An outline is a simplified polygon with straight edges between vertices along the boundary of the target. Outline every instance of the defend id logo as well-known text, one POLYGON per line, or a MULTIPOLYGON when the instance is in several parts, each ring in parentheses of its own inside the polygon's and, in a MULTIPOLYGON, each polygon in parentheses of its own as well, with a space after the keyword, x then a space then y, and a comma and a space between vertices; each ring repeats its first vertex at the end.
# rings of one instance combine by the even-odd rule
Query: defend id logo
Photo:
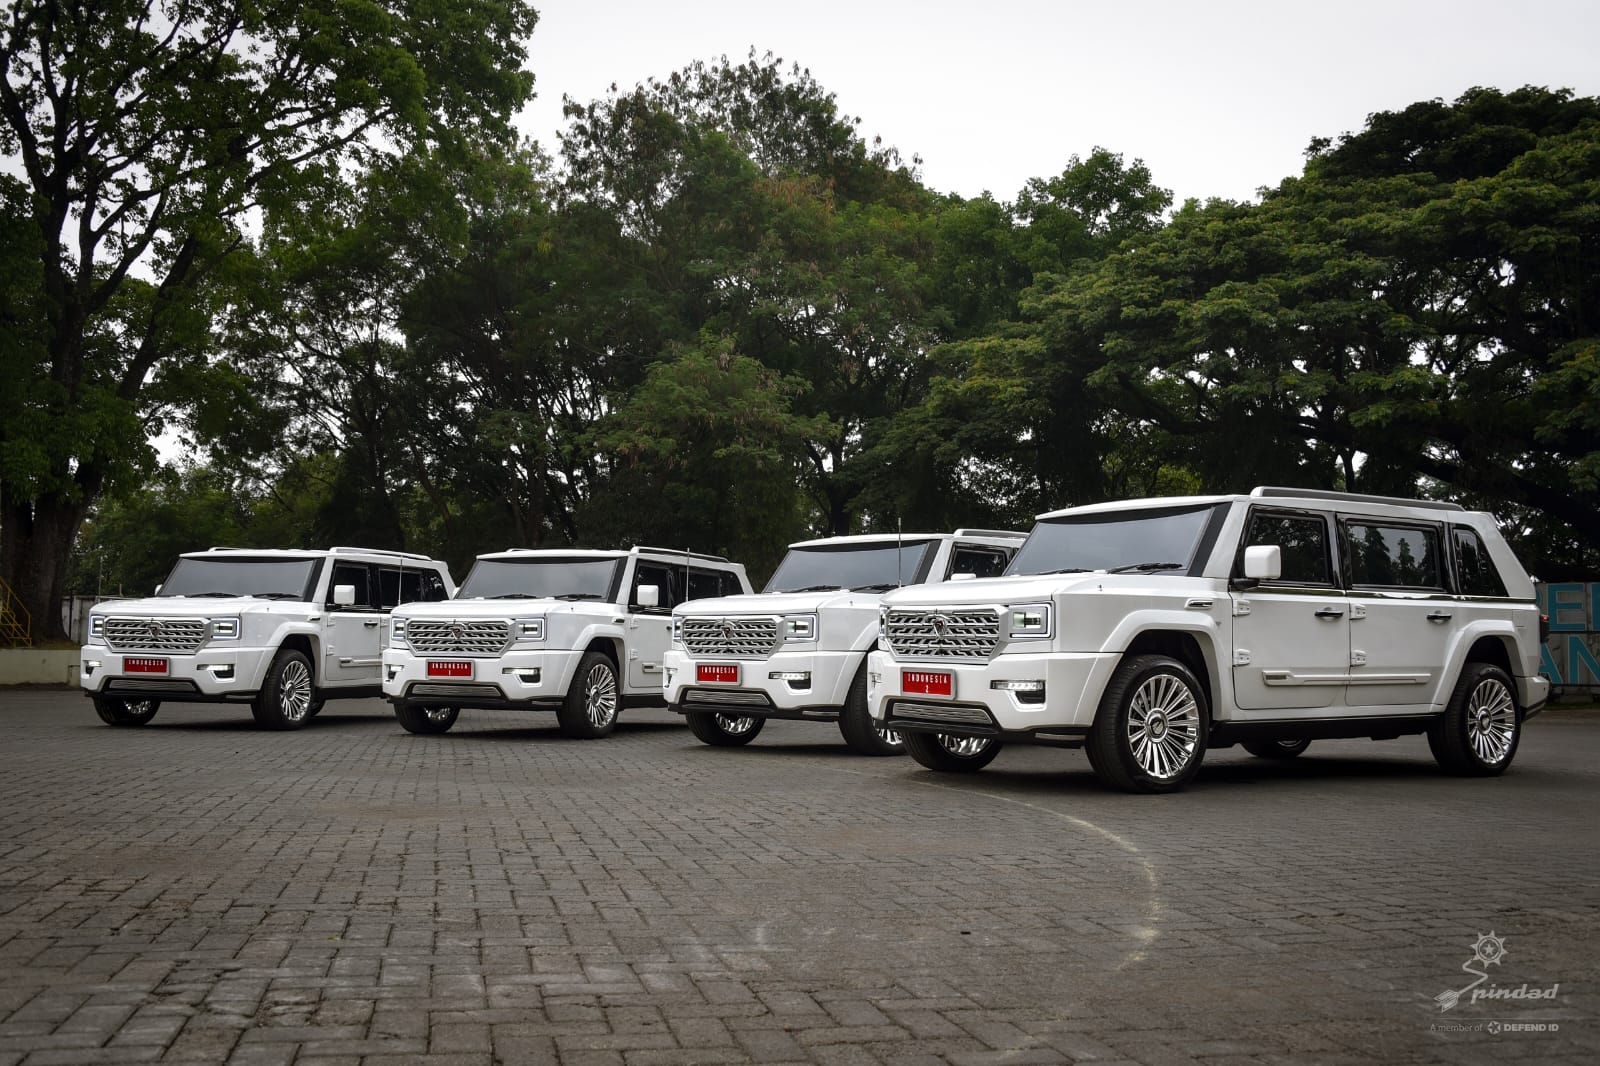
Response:
POLYGON ((1462 965, 1463 971, 1476 978, 1462 989, 1448 989, 1433 998, 1442 1012, 1451 1010, 1460 1004, 1462 997, 1469 996, 1469 1004, 1475 1004, 1482 1000, 1554 1000, 1559 992, 1559 983, 1544 989, 1530 988, 1526 983, 1514 988, 1493 984, 1480 988, 1488 979, 1488 966, 1499 966, 1506 956, 1505 938, 1498 937, 1492 930, 1489 934, 1480 934, 1473 946, 1473 956, 1462 965))

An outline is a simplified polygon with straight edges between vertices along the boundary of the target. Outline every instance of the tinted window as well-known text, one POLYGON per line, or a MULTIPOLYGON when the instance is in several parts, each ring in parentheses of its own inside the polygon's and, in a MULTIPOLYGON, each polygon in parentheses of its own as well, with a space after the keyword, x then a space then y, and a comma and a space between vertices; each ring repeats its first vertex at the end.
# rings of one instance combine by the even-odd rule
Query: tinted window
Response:
POLYGON ((641 586, 654 585, 659 588, 659 601, 656 608, 643 608, 647 610, 670 610, 678 601, 676 591, 680 575, 676 574, 669 568, 655 564, 641 562, 636 568, 633 587, 629 601, 631 605, 638 605, 638 591, 641 586))
POLYGON ((1456 561, 1457 591, 1462 594, 1472 596, 1503 597, 1507 595, 1504 585, 1481 540, 1475 531, 1458 527, 1454 529, 1456 561))
POLYGON ((162 585, 160 595, 164 597, 183 596, 194 597, 247 596, 303 601, 310 594, 317 559, 257 559, 245 558, 211 559, 182 558, 162 585))
POLYGON ((970 573, 979 578, 998 576, 1002 574, 1009 560, 1009 553, 999 549, 970 547, 957 547, 953 554, 950 570, 951 574, 970 573))
POLYGON ((615 558, 589 559, 538 557, 521 559, 514 558, 479 558, 458 591, 457 598, 527 598, 550 597, 578 600, 605 600, 611 595, 619 560, 615 558))
POLYGON ((328 593, 329 603, 333 603, 333 590, 340 585, 350 585, 354 587, 355 593, 353 608, 372 608, 374 604, 370 586, 370 568, 365 564, 347 563, 335 563, 328 593))
POLYGON ((1354 585, 1401 587, 1442 587, 1438 530, 1431 528, 1406 526, 1366 521, 1348 521, 1346 529, 1351 565, 1351 578, 1354 585))
POLYGON ((933 545, 930 541, 888 541, 790 548, 764 590, 769 593, 816 589, 889 589, 920 582, 933 545))
POLYGON ((1056 518, 1036 525, 1006 572, 1013 575, 1102 570, 1146 564, 1177 563, 1175 571, 1189 568, 1213 511, 1213 505, 1177 510, 1141 509, 1056 518))
POLYGON ((394 569, 384 568, 379 570, 380 606, 386 609, 405 603, 420 601, 440 601, 448 598, 443 582, 436 571, 421 569, 394 569))
POLYGON ((727 571, 712 571, 697 569, 690 569, 686 599, 691 600, 741 594, 742 590, 734 574, 727 571))
MULTIPOLYGON (((1332 584, 1327 522, 1315 516, 1278 514, 1258 511, 1252 515, 1244 542, 1245 546, 1278 545, 1281 555, 1281 581, 1300 585, 1323 585, 1332 584)), ((1242 575, 1242 552, 1235 573, 1242 575)))

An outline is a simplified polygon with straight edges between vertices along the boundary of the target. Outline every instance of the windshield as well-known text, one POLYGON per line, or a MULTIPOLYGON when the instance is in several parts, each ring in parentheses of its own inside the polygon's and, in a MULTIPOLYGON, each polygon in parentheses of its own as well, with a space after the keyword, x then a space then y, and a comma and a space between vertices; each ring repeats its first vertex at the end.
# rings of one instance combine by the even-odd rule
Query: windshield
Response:
POLYGON ((1032 531, 1007 570, 1007 576, 1119 569, 1177 573, 1188 570, 1215 506, 1210 504, 1182 509, 1143 509, 1063 517, 1041 522, 1032 531))
POLYGON ((212 597, 245 596, 299 600, 308 600, 319 560, 313 558, 297 559, 238 558, 180 558, 158 593, 162 597, 212 597))
POLYGON ((764 591, 770 593, 835 589, 890 589, 922 580, 923 569, 934 543, 926 540, 896 543, 892 541, 833 545, 790 549, 770 579, 764 591))
POLYGON ((526 559, 508 558, 479 558, 459 589, 456 599, 523 598, 545 597, 604 600, 609 599, 620 560, 615 558, 587 559, 535 557, 526 559))

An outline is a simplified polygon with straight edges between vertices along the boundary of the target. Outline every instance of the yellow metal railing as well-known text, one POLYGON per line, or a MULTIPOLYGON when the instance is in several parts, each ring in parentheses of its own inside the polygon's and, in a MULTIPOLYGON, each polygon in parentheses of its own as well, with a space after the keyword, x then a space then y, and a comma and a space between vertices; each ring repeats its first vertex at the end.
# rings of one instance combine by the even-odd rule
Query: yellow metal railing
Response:
POLYGON ((7 583, 0 579, 0 643, 15 647, 26 647, 32 645, 31 625, 31 615, 18 597, 7 583))

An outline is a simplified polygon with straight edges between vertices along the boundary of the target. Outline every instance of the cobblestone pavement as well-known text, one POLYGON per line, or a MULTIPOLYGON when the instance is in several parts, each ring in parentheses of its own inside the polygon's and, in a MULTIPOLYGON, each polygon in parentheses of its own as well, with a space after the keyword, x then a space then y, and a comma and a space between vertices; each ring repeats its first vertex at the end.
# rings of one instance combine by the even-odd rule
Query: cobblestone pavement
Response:
POLYGON ((1552 712, 1531 723, 1513 770, 1497 781, 1441 777, 1421 740, 1322 742, 1293 764, 1215 751, 1192 789, 1171 797, 1134 797, 1101 790, 1079 752, 1013 747, 976 777, 935 776, 910 762, 849 756, 831 725, 774 723, 747 749, 704 748, 666 712, 632 712, 606 741, 564 741, 547 717, 469 711, 446 737, 409 736, 378 701, 334 704, 301 733, 260 732, 245 709, 169 705, 144 729, 106 728, 76 692, 0 690, 0 1066, 61 1063, 432 1064, 547 1063, 646 1066, 692 1063, 882 1064, 1496 1062, 1594 1062, 1600 1055, 1600 862, 1595 821, 1600 712, 1552 712), (1445 1012, 1437 998, 1477 980, 1464 963, 1488 977, 1445 1012))

